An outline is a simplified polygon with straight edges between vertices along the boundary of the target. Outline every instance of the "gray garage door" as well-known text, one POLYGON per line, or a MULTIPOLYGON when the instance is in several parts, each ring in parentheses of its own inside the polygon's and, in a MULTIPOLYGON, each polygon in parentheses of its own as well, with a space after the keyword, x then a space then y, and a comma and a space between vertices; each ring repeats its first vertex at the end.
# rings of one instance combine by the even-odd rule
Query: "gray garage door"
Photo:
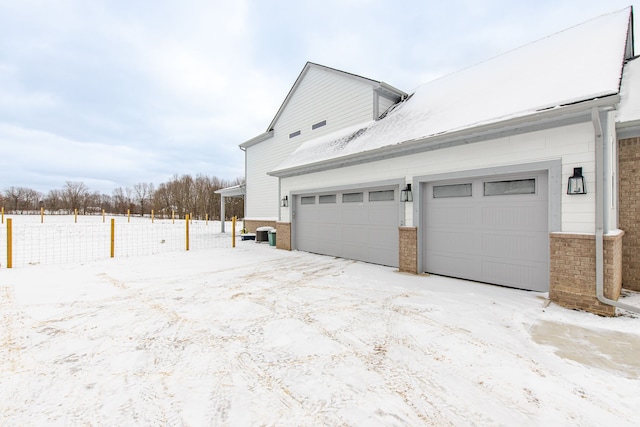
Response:
POLYGON ((503 176, 431 183, 424 186, 423 201, 424 222, 423 249, 425 271, 438 274, 524 289, 548 292, 549 284, 548 190, 546 171, 525 175, 503 176))
POLYGON ((294 216, 295 238, 296 248, 299 250, 397 267, 398 258, 399 195, 397 186, 389 187, 328 192, 296 196, 294 216))

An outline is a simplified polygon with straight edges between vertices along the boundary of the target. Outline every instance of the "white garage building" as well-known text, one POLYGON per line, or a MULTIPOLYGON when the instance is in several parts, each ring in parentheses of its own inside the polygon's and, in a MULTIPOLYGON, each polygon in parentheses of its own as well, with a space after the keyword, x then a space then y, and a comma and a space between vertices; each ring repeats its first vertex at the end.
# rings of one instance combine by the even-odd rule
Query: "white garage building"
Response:
POLYGON ((384 83, 308 63, 265 133, 240 145, 246 152, 246 222, 249 228, 267 224, 277 226, 277 246, 398 267, 403 271, 431 273, 550 293, 552 299, 565 305, 611 315, 612 306, 596 300, 594 287, 605 286, 606 299, 617 300, 620 291, 622 235, 618 222, 618 145, 616 117, 621 101, 621 81, 625 63, 634 57, 631 8, 600 17, 424 85, 409 95, 384 83), (584 181, 584 188, 567 192, 571 176, 584 181), (593 282, 584 289, 582 284, 593 269, 593 282))

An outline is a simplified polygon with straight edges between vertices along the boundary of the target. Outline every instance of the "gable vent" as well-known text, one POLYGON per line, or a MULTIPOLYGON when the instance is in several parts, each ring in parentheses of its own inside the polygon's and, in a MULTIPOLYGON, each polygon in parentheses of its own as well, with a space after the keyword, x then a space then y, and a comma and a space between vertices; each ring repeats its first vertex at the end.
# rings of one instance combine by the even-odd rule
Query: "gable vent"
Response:
POLYGON ((322 121, 312 125, 312 130, 314 130, 321 127, 326 125, 326 120, 324 120, 322 121))

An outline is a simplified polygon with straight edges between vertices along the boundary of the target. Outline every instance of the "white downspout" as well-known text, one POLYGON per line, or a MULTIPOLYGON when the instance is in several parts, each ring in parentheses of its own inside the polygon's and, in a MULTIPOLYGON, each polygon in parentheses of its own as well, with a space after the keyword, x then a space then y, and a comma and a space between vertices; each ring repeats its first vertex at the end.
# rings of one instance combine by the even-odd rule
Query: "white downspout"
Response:
POLYGON ((594 128, 595 137, 596 183, 596 224, 595 228, 596 260, 596 297, 602 303, 640 314, 640 308, 612 300, 604 296, 604 248, 603 244, 604 224, 604 191, 605 185, 604 162, 604 137, 598 107, 592 108, 592 121, 594 128))

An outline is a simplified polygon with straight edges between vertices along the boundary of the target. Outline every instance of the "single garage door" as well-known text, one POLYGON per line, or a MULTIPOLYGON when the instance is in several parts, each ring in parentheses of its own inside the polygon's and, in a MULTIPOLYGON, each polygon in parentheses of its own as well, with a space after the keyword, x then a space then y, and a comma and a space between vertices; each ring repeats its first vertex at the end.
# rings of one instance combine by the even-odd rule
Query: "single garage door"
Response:
POLYGON ((424 257, 423 264, 427 272, 529 290, 549 291, 548 177, 545 172, 523 175, 502 176, 430 183, 423 187, 424 234, 423 239, 424 257))
POLYGON ((304 251, 391 266, 398 266, 398 247, 399 201, 398 186, 377 188, 349 190, 298 195, 295 202, 294 220, 296 249, 304 251))

